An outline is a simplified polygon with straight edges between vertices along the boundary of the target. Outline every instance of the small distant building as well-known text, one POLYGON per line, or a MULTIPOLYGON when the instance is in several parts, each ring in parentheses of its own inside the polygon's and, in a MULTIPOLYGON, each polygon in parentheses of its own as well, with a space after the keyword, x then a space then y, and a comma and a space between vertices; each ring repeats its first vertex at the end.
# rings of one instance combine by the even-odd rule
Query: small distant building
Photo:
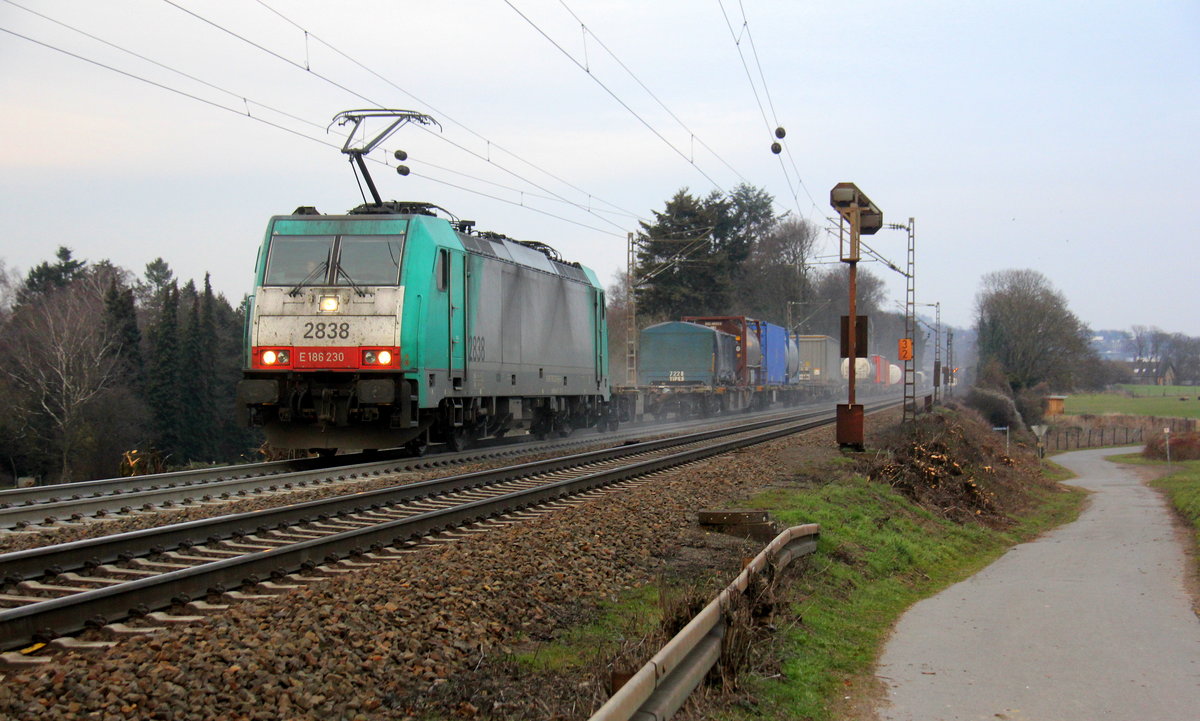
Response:
POLYGON ((1175 385, 1177 374, 1172 362, 1154 361, 1138 359, 1128 363, 1136 385, 1175 385))
POLYGON ((1049 417, 1065 415, 1065 405, 1066 395, 1052 395, 1046 397, 1046 416, 1049 417))

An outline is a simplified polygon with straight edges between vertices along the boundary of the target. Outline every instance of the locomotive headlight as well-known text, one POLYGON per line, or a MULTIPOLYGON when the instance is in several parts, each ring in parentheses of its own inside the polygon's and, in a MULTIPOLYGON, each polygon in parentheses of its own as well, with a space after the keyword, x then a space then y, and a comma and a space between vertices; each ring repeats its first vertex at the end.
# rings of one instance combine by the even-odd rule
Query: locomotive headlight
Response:
POLYGON ((288 350, 264 350, 261 355, 262 364, 267 366, 278 365, 288 365, 290 358, 288 350))
POLYGON ((364 352, 363 356, 364 364, 369 365, 375 365, 378 361, 378 357, 376 351, 369 350, 364 352))
POLYGON ((338 296, 322 296, 319 301, 319 310, 322 312, 326 312, 330 313, 338 311, 339 307, 339 300, 338 296))
POLYGON ((390 365, 392 358, 391 353, 386 350, 381 350, 378 354, 378 363, 381 365, 390 365))

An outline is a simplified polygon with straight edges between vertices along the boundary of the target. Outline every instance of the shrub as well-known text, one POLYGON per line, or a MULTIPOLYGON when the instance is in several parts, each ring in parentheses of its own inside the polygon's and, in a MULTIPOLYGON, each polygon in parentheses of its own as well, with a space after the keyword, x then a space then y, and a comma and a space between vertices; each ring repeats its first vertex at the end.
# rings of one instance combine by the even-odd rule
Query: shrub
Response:
POLYGON ((1028 425, 1040 424, 1044 420, 1045 414, 1044 398, 1049 393, 1049 387, 1045 384, 1039 384, 1033 387, 1022 389, 1015 398, 1015 405, 1022 420, 1028 425))
POLYGON ((1014 401, 1008 396, 1001 392, 982 388, 976 386, 969 391, 965 401, 967 405, 977 411, 990 423, 994 426, 1007 426, 1015 431, 1024 428, 1021 416, 1014 401))
MULTIPOLYGON (((1200 433, 1194 432, 1170 434, 1170 461, 1200 460, 1200 433)), ((1166 437, 1162 434, 1156 433, 1149 436, 1142 453, 1145 458, 1158 460, 1166 460, 1166 437)))

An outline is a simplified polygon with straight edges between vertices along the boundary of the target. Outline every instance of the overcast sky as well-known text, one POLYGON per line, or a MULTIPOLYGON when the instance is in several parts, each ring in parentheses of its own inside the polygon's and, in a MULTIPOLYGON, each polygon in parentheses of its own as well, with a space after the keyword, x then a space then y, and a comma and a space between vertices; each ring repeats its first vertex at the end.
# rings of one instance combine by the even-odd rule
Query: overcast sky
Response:
MULTIPOLYGON (((407 179, 378 164, 374 173, 384 197, 434 202, 486 229, 555 246, 565 257, 591 266, 607 284, 625 264, 625 236, 683 186, 700 195, 748 181, 774 194, 778 209, 827 225, 829 189, 839 181, 854 181, 883 209, 885 222, 917 221, 917 302, 941 302, 946 323, 970 326, 981 276, 1008 268, 1034 268, 1049 277, 1083 321, 1100 330, 1143 324, 1200 336, 1196 199, 1200 194, 1200 2, 841 2, 738 0, 526 0, 396 1, 208 0, 0 0, 0 27, 202 99, 185 97, 4 32, 0 34, 0 210, 0 259, 23 272, 66 244, 80 259, 107 259, 138 272, 161 255, 183 280, 212 273, 215 287, 236 302, 250 288, 255 254, 269 216, 309 205, 340 213, 362 201, 337 137, 324 129, 341 109, 380 106, 421 110, 441 121, 441 133, 406 126, 385 147, 409 151, 407 179), (26 7, 195 78, 184 77, 20 9, 26 7), (787 128, 783 157, 769 152, 776 123, 787 128)), ((886 230, 868 241, 878 252, 903 264, 904 233, 886 230)), ((875 263, 865 267, 885 277, 895 301, 903 301, 903 278, 875 263)))

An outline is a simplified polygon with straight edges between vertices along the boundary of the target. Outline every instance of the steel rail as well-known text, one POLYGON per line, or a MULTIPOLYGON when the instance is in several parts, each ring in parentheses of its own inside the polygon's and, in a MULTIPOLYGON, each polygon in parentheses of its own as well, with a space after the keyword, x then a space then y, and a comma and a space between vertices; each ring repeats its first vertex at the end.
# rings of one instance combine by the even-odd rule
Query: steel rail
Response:
MULTIPOLYGON (((727 428, 608 448, 499 468, 479 471, 278 507, 225 515, 24 550, 0 555, 0 581, 11 583, 87 568, 171 549, 184 548, 310 521, 319 520, 487 485, 665 449, 812 417, 823 412, 808 412, 783 419, 774 418, 727 428)), ((363 478, 384 473, 381 468, 364 473, 363 478)))
POLYGON ((0 509, 21 505, 51 503, 56 500, 74 500, 106 493, 119 494, 169 487, 192 486, 209 482, 214 477, 233 478, 270 475, 297 470, 305 470, 302 466, 311 465, 322 459, 295 459, 177 471, 137 476, 123 477, 0 490, 0 509))
POLYGON ((142 510, 171 509, 175 503, 184 505, 253 494, 289 490, 289 485, 305 486, 311 483, 333 482, 336 476, 369 472, 393 473, 575 446, 628 438, 646 431, 640 428, 637 433, 626 432, 588 438, 561 439, 537 443, 502 442, 488 448, 416 458, 396 456, 397 450, 385 451, 383 458, 364 460, 363 453, 337 457, 351 463, 332 463, 327 459, 301 459, 192 470, 124 478, 117 478, 28 488, 0 490, 0 529, 17 529, 40 524, 47 524, 142 510))
MULTIPOLYGON (((197 598, 207 594, 283 575, 324 563, 331 563, 392 545, 398 545, 460 525, 469 524, 560 499, 569 496, 828 424, 833 416, 827 412, 817 419, 794 422, 750 436, 716 443, 499 496, 283 546, 103 588, 0 611, 0 648, 12 648, 42 638, 79 631, 91 623, 102 623, 197 598)), ((19 554, 6 554, 1 562, 19 554)))

